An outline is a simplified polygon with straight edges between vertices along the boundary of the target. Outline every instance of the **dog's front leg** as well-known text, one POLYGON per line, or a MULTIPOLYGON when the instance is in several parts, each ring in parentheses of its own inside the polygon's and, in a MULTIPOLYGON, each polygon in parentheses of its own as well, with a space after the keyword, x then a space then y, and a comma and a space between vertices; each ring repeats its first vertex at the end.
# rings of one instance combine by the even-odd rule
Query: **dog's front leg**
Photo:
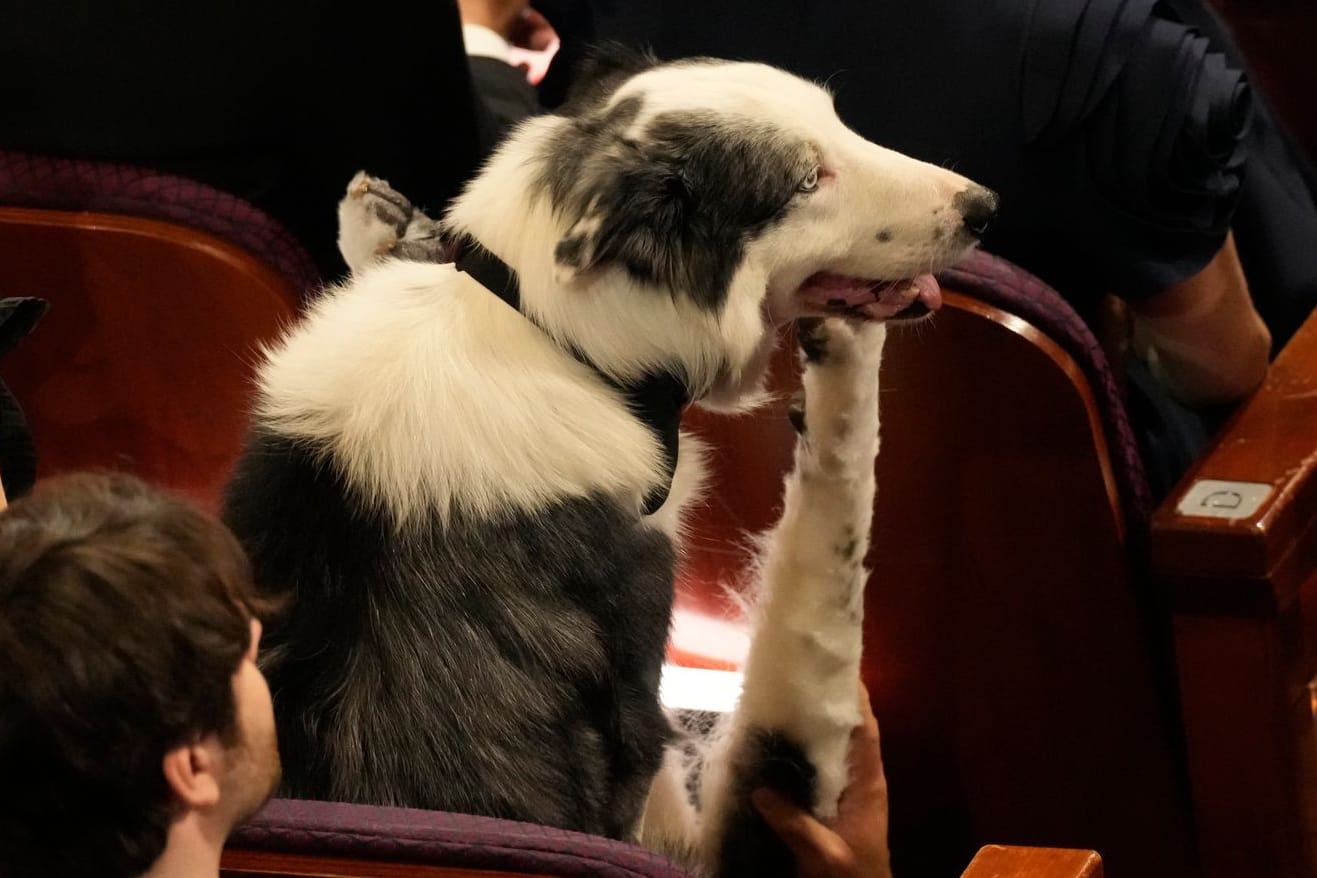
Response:
POLYGON ((340 252, 352 275, 358 276, 372 265, 386 258, 397 258, 411 261, 436 262, 448 261, 450 257, 441 234, 439 223, 431 219, 385 181, 361 171, 352 178, 338 207, 338 244, 340 252))
POLYGON ((878 449, 878 373, 886 329, 881 323, 856 324, 830 319, 800 323, 799 332, 805 365, 803 418, 793 418, 799 431, 794 472, 787 478, 782 519, 763 541, 759 561, 753 639, 746 665, 743 695, 709 761, 703 789, 702 840, 708 867, 722 876, 792 874, 792 858, 751 807, 748 794, 758 786, 773 787, 823 818, 832 816, 848 779, 849 736, 861 719, 857 699, 866 557, 875 492, 874 459, 878 449))

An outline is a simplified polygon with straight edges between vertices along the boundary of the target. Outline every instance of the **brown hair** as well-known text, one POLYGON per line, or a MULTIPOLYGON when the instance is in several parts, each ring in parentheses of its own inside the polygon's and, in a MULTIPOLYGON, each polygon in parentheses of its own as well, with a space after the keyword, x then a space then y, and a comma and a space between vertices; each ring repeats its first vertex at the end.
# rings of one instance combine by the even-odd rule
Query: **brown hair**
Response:
POLYGON ((165 752, 213 732, 231 742, 236 718, 231 679, 249 646, 249 618, 266 610, 252 589, 249 563, 234 537, 217 521, 179 499, 123 475, 87 475, 54 480, 0 514, 0 791, 0 876, 37 874, 131 876, 146 870, 163 850, 174 806, 161 766, 165 752))

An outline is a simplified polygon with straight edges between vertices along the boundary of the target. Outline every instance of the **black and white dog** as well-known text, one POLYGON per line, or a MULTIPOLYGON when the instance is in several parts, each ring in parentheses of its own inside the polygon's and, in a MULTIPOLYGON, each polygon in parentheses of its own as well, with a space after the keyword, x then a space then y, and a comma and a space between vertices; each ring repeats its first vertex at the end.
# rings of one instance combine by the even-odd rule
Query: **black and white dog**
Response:
POLYGON ((562 111, 520 126, 450 210, 444 225, 467 244, 457 266, 374 256, 405 245, 393 224, 374 221, 370 185, 355 185, 343 207, 342 249, 356 271, 350 284, 328 291, 265 357, 251 441, 228 491, 227 518, 251 553, 260 583, 291 602, 283 619, 268 627, 265 669, 273 687, 288 795, 433 808, 499 816, 643 841, 710 873, 770 874, 790 868, 785 851, 759 839, 747 792, 771 782, 827 816, 846 783, 848 736, 856 723, 862 599, 878 437, 878 368, 887 319, 920 315, 941 303, 933 272, 965 254, 995 210, 995 195, 957 175, 874 146, 843 126, 823 88, 766 66, 705 60, 666 64, 619 54, 600 58, 585 90, 562 111), (806 358, 806 409, 781 523, 761 540, 754 633, 740 702, 692 768, 658 702, 659 687, 683 509, 700 491, 701 450, 675 430, 684 403, 734 411, 756 404, 779 325, 802 318, 806 358))

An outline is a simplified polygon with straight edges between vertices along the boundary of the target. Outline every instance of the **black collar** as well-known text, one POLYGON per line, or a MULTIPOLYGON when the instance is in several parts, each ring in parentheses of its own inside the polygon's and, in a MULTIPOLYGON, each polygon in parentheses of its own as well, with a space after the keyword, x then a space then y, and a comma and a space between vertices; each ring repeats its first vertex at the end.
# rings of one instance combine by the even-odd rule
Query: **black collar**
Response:
MULTIPOLYGON (((665 481, 646 496, 644 514, 652 514, 661 507, 669 494, 677 462, 680 421, 683 409, 689 403, 689 395, 682 381, 669 372, 651 374, 634 383, 621 383, 608 376, 583 354, 573 348, 568 351, 572 356, 593 369, 605 382, 621 391, 626 398, 634 415, 646 425, 659 441, 664 453, 666 476, 665 481)), ((528 319, 522 310, 519 285, 514 273, 504 262, 474 241, 469 239, 460 245, 455 263, 458 270, 466 273, 528 319)))

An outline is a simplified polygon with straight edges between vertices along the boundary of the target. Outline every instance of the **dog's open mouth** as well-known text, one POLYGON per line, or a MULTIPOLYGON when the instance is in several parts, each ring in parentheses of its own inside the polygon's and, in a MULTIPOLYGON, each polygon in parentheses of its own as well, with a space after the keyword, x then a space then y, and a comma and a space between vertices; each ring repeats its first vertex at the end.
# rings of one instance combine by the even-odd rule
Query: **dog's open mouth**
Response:
POLYGON ((824 272, 819 272, 807 279, 797 293, 799 304, 814 313, 844 316, 871 320, 912 319, 924 316, 938 309, 942 302, 940 286, 932 274, 923 274, 907 279, 892 281, 875 281, 824 272))

